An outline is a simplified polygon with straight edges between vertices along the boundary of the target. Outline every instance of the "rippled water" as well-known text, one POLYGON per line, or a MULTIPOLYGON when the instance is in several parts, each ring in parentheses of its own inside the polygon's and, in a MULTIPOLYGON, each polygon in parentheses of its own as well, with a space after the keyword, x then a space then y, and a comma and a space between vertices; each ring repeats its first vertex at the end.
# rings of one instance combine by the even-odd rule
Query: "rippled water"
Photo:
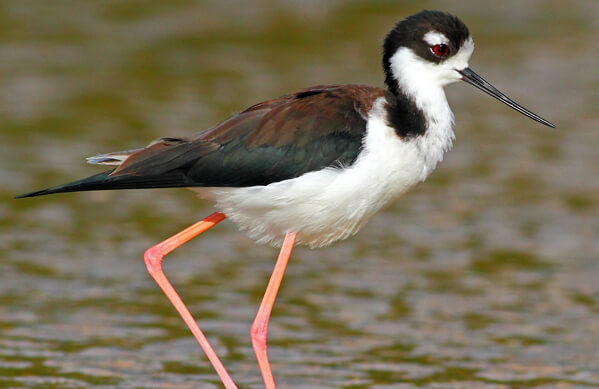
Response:
MULTIPOLYGON (((355 82, 381 85, 380 41, 394 22, 420 9, 440 7, 434 2, 333 1, 171 2, 126 1, 60 2, 14 0, 0 3, 0 388, 217 388, 217 378, 193 338, 145 270, 141 254, 148 247, 212 212, 211 207, 184 189, 71 194, 16 201, 11 198, 19 193, 71 180, 99 171, 83 162, 86 155, 141 146, 158 136, 192 134, 251 104, 313 84, 355 82)), ((558 130, 545 129, 466 85, 451 86, 448 92, 457 120, 457 145, 430 179, 378 216, 354 238, 322 250, 295 250, 271 321, 269 351, 279 388, 576 388, 599 387, 599 78, 599 1, 517 1, 489 3, 443 2, 442 6, 464 18, 478 45, 470 65, 510 96, 558 125, 558 130)), ((167 257, 164 267, 241 388, 262 387, 248 331, 277 254, 275 250, 255 245, 227 221, 167 257)))

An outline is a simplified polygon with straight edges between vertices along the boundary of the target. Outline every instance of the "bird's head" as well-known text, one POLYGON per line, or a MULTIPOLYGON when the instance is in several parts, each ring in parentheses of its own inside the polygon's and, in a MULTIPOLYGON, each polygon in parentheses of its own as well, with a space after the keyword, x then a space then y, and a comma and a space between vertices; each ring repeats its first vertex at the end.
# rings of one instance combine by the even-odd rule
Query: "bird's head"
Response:
POLYGON ((395 92, 400 85, 410 84, 406 78, 415 78, 441 86, 460 80, 461 76, 457 70, 467 68, 469 60, 474 48, 474 43, 465 24, 455 16, 439 11, 422 11, 399 22, 389 33, 385 39, 383 47, 383 64, 386 75, 386 82, 391 91, 395 92))
POLYGON ((383 46, 383 65, 386 77, 385 81, 390 91, 396 95, 400 93, 413 98, 420 95, 436 91, 448 84, 462 80, 488 94, 521 113, 543 124, 554 127, 552 124, 514 102, 469 68, 468 63, 474 49, 474 43, 467 27, 459 18, 445 12, 425 10, 408 17, 396 24, 386 37, 383 46))

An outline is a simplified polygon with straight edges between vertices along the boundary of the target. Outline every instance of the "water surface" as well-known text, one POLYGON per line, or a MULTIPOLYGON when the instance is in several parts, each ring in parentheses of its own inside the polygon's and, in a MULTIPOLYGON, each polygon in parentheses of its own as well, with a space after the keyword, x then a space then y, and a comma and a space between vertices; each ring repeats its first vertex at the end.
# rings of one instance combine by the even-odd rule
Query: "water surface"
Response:
MULTIPOLYGON (((62 2, 8 0, 0 8, 0 388, 218 388, 218 379, 183 323, 146 272, 142 257, 143 250, 212 212, 212 207, 184 189, 71 194, 16 201, 16 194, 72 180, 99 171, 84 163, 84 157, 103 152, 139 147, 160 136, 191 135, 254 103, 314 84, 355 82, 382 85, 380 42, 395 21, 422 8, 443 8, 460 15, 470 28, 478 46, 470 65, 517 101, 558 125, 557 131, 540 126, 466 85, 449 86, 448 94, 457 119, 457 140, 453 151, 428 180, 378 216, 354 238, 323 250, 295 250, 271 321, 269 353, 280 388, 599 388, 599 120, 597 116, 599 81, 599 1, 506 1, 472 5, 461 2, 334 1, 172 2, 124 1, 62 2)), ((277 254, 273 249, 256 246, 227 221, 167 257, 165 269, 241 388, 262 387, 248 331, 277 254)))

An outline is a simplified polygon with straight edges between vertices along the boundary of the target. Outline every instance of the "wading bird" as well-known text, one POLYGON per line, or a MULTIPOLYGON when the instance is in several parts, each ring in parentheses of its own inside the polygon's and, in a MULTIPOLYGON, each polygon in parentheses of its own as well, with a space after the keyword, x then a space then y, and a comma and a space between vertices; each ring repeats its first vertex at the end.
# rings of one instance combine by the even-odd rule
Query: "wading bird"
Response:
POLYGON ((386 89, 363 85, 329 85, 317 86, 253 105, 225 121, 190 138, 165 137, 139 149, 98 155, 88 158, 88 163, 117 166, 112 169, 78 181, 19 196, 28 197, 64 192, 99 190, 180 187, 192 188, 202 197, 216 202, 217 212, 146 251, 145 262, 150 273, 182 317, 207 355, 227 389, 237 387, 184 304, 162 271, 161 262, 165 255, 228 217, 257 242, 282 247, 251 330, 251 339, 266 388, 274 389, 275 385, 266 351, 267 329, 270 315, 293 245, 302 244, 315 248, 352 236, 377 212, 418 183, 426 179, 450 148, 454 137, 454 118, 443 89, 445 85, 462 80, 485 92, 521 113, 547 126, 552 124, 517 104, 499 91, 467 66, 475 45, 466 26, 458 17, 440 11, 422 11, 399 22, 384 39, 383 60, 386 89))

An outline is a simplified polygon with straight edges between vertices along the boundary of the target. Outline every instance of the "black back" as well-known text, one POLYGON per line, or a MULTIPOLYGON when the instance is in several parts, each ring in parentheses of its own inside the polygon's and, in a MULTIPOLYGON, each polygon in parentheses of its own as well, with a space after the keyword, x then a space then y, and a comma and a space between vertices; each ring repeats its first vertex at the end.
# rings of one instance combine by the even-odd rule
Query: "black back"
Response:
POLYGON ((351 166, 360 152, 366 128, 366 118, 374 101, 385 94, 383 89, 360 85, 314 87, 255 105, 191 139, 179 138, 164 138, 143 149, 130 151, 129 156, 118 168, 60 186, 19 196, 26 197, 65 192, 93 190, 180 187, 242 187, 264 185, 297 177, 309 172, 329 167, 351 166))

